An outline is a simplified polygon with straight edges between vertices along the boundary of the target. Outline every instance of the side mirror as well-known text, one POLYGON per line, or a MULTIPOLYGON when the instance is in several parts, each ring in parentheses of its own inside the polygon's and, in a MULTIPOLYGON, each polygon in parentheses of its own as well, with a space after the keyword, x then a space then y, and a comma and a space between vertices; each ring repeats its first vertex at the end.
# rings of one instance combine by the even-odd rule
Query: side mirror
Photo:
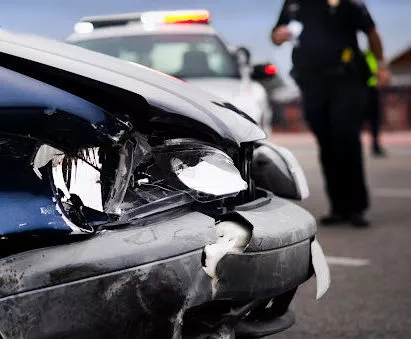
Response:
POLYGON ((236 49, 235 54, 237 61, 240 66, 246 66, 250 64, 251 58, 251 54, 249 50, 245 47, 240 47, 236 49))
POLYGON ((272 64, 258 64, 253 67, 253 70, 251 76, 253 80, 265 80, 269 79, 273 77, 277 74, 277 68, 272 64))
POLYGON ((294 200, 303 200, 309 197, 309 188, 303 171, 299 163, 292 153, 285 148, 274 145, 268 142, 259 142, 259 147, 255 148, 252 164, 252 176, 255 181, 256 186, 269 191, 279 197, 294 200))

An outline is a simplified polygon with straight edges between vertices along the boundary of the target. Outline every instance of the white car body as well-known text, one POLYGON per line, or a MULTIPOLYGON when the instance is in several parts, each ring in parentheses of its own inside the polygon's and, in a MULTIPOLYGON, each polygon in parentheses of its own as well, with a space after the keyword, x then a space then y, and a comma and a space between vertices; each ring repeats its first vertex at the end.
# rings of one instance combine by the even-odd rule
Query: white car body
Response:
MULTIPOLYGON (((250 74, 251 70, 246 67, 242 67, 239 71, 240 76, 235 78, 231 77, 216 76, 210 77, 195 77, 185 78, 184 80, 208 92, 213 94, 234 105, 248 115, 267 131, 270 123, 272 113, 270 108, 268 96, 263 86, 250 78, 250 74)), ((67 38, 67 42, 77 44, 87 41, 100 39, 130 37, 149 36, 157 35, 161 36, 168 35, 178 35, 182 36, 187 35, 212 36, 217 38, 222 44, 228 53, 230 53, 228 45, 224 43, 215 30, 208 24, 164 24, 148 25, 141 22, 125 24, 92 29, 92 31, 85 33, 74 33, 67 38)))

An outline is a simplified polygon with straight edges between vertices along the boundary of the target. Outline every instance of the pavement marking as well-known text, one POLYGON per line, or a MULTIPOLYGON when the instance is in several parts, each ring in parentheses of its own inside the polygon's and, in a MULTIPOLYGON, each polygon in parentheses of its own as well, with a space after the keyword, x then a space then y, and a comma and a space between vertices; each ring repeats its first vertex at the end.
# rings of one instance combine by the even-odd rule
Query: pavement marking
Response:
POLYGON ((340 266, 355 267, 362 267, 370 265, 370 260, 366 259, 362 259, 347 257, 342 257, 326 256, 327 263, 330 265, 340 266))
POLYGON ((401 188, 377 188, 373 190, 373 195, 377 197, 390 198, 411 198, 411 189, 401 188))

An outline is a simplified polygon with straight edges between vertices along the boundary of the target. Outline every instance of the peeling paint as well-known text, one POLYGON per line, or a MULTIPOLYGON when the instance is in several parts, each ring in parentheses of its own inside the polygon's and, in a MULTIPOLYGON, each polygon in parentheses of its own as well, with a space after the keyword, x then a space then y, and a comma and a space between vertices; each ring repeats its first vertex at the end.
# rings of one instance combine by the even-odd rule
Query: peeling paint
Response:
POLYGON ((45 215, 49 215, 54 213, 54 211, 52 207, 48 206, 44 207, 40 207, 40 210, 41 214, 45 215))

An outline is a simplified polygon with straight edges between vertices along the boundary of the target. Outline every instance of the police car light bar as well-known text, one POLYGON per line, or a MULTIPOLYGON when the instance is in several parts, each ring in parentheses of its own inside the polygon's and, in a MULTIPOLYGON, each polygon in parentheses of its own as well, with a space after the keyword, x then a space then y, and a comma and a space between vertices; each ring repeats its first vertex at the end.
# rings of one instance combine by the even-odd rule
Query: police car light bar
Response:
POLYGON ((206 10, 178 10, 174 11, 150 12, 142 13, 141 20, 143 24, 208 24, 210 21, 210 13, 206 10))
POLYGON ((111 15, 89 16, 83 17, 80 21, 75 24, 74 29, 75 33, 91 33, 94 29, 107 27, 127 25, 128 24, 141 22, 142 13, 138 12, 133 13, 115 14, 111 15))
POLYGON ((133 23, 142 23, 147 25, 170 24, 208 24, 210 21, 210 13, 206 10, 177 10, 173 11, 157 11, 138 13, 140 12, 109 15, 93 16, 88 16, 84 17, 74 25, 74 31, 79 34, 84 34, 93 32, 93 29, 117 26, 122 26, 133 23))

